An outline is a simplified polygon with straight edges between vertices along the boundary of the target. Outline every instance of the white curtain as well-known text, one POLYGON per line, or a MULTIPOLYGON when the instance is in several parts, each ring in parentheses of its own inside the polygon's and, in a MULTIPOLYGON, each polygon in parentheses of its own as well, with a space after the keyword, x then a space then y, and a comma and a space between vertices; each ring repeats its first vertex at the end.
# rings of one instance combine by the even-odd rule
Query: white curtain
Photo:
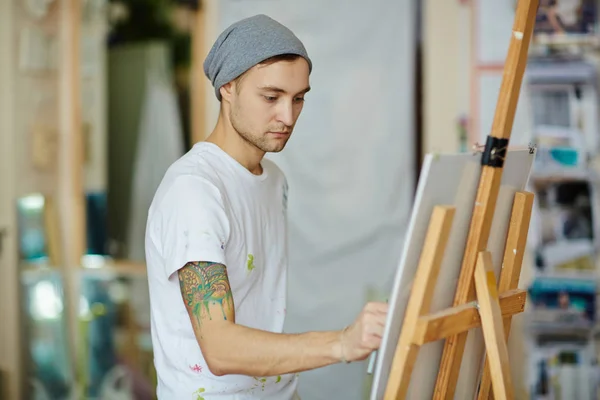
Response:
MULTIPOLYGON (((287 332, 338 329, 352 322, 364 305, 368 290, 382 291, 383 299, 387 296, 399 260, 414 193, 414 129, 413 114, 415 6, 411 0, 361 0, 305 0, 300 2, 288 0, 221 0, 219 4, 219 31, 241 18, 263 12, 291 28, 304 43, 314 63, 310 93, 292 139, 282 153, 271 156, 285 172, 289 181, 290 266, 287 332)), ((300 393, 303 400, 349 400, 366 398, 367 364, 337 365, 301 374, 300 393)))
POLYGON ((170 165, 183 155, 184 147, 181 124, 175 90, 165 72, 165 68, 157 68, 147 73, 147 90, 145 94, 141 116, 140 126, 135 157, 129 222, 127 226, 128 230, 127 253, 128 259, 141 261, 145 260, 145 245, 144 240, 148 211, 155 193, 165 173, 170 165))

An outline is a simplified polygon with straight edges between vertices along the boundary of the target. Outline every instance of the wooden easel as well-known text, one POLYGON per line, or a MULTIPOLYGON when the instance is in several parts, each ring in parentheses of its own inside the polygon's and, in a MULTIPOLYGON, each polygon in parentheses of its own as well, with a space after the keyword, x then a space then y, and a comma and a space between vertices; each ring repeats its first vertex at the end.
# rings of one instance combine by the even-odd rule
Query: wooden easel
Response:
POLYGON ((471 328, 482 327, 487 358, 478 393, 478 400, 488 400, 493 395, 499 400, 515 398, 510 375, 507 345, 512 316, 523 311, 526 299, 526 292, 517 288, 525 249, 533 201, 533 193, 519 192, 515 195, 505 247, 502 270, 498 285, 493 269, 490 252, 486 250, 502 176, 504 159, 507 150, 537 11, 539 0, 519 0, 492 129, 482 155, 482 169, 458 283, 452 308, 430 314, 430 305, 455 212, 453 207, 438 206, 434 208, 411 292, 385 392, 385 400, 404 399, 409 386, 411 374, 420 346, 430 342, 445 339, 445 343, 433 398, 453 400, 468 332, 471 328))

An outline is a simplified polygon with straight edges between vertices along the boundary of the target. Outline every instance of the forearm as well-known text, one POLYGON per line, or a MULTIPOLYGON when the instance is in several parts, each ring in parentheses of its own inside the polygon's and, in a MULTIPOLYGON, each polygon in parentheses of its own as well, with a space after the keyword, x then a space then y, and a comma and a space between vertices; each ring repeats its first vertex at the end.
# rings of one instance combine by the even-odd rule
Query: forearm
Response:
POLYGON ((298 334, 279 334, 250 328, 235 323, 235 309, 225 266, 208 262, 190 262, 178 272, 182 295, 197 339, 209 368, 214 375, 238 374, 258 377, 273 376, 318 368, 339 362, 342 357, 341 335, 339 331, 313 332, 298 334))
POLYGON ((232 374, 239 374, 251 376, 273 376, 304 371, 322 367, 336 363, 341 360, 341 352, 340 331, 309 332, 298 334, 278 334, 250 328, 233 323, 221 324, 219 329, 204 335, 199 342, 212 372, 219 375, 232 374))

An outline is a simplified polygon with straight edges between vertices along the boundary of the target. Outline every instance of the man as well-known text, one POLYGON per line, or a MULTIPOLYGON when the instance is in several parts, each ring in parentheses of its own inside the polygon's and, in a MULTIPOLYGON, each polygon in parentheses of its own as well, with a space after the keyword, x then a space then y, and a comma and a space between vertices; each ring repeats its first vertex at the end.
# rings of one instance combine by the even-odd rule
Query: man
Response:
POLYGON ((290 30, 267 16, 258 15, 235 23, 221 34, 209 53, 204 65, 205 73, 214 86, 220 105, 220 114, 214 130, 205 142, 198 143, 170 167, 157 191, 149 212, 146 237, 146 247, 152 318, 152 336, 158 380, 158 398, 163 399, 268 399, 287 400, 296 398, 297 373, 341 362, 361 361, 380 346, 387 309, 384 303, 369 303, 352 324, 343 330, 292 334, 282 333, 286 308, 286 279, 287 275, 286 228, 287 182, 281 170, 271 161, 264 158, 265 153, 283 150, 299 117, 309 85, 312 63, 303 45, 290 30))

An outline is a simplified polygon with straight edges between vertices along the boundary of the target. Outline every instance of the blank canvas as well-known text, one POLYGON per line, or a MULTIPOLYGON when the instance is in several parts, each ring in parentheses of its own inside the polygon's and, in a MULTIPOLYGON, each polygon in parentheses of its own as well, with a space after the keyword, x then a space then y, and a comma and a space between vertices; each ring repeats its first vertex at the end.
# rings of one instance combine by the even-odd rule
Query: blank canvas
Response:
MULTIPOLYGON (((451 205, 456 207, 452 228, 438 277, 430 312, 436 312, 452 306, 476 194, 479 183, 481 154, 467 154, 427 155, 424 160, 403 250, 389 301, 389 316, 386 324, 383 341, 376 361, 371 396, 371 400, 379 400, 383 398, 404 315, 433 208, 437 205, 451 205)), ((526 150, 510 150, 507 155, 488 244, 494 263, 496 278, 499 275, 511 210, 515 192, 525 190, 535 155, 526 150)), ((444 341, 440 340, 421 347, 411 377, 411 381, 407 396, 409 400, 419 400, 432 398, 442 353, 444 341)), ((455 396, 456 400, 472 399, 476 392, 484 351, 484 343, 481 328, 469 331, 455 396)))

